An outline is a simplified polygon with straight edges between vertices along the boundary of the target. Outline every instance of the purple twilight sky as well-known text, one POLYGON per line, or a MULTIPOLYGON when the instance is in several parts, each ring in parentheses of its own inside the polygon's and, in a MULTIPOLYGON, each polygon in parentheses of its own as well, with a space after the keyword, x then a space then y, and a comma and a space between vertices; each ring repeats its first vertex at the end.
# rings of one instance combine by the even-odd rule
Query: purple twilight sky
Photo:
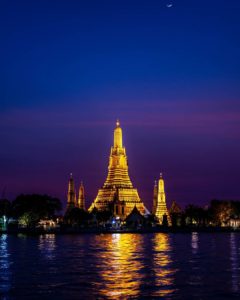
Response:
POLYGON ((123 132, 123 140, 128 156, 130 177, 147 207, 151 208, 154 181, 163 171, 168 205, 175 199, 182 207, 189 203, 204 205, 214 198, 240 200, 239 184, 240 174, 240 24, 239 16, 240 2, 236 1, 171 1, 173 7, 167 7, 168 1, 43 1, 2 1, 0 10, 1 62, 0 77, 0 192, 5 191, 6 198, 13 199, 20 193, 47 193, 66 201, 67 183, 71 171, 78 186, 82 179, 85 185, 87 205, 91 203, 106 178, 108 161, 116 119, 119 118, 123 132))

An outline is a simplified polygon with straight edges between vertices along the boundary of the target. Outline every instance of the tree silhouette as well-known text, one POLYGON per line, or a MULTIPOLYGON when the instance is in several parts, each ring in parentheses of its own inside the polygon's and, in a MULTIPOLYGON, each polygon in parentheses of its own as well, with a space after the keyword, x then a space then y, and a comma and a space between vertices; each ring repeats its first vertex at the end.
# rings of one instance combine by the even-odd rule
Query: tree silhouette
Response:
POLYGON ((9 217, 11 213, 11 203, 10 201, 6 199, 2 199, 1 201, 0 199, 0 217, 4 216, 5 215, 7 217, 9 217))
POLYGON ((46 195, 42 195, 34 194, 30 195, 20 194, 12 203, 12 211, 11 213, 13 217, 18 218, 22 216, 23 214, 28 213, 32 213, 38 217, 38 219, 45 218, 51 218, 55 217, 56 212, 61 210, 62 207, 61 202, 58 198, 56 198, 46 195))

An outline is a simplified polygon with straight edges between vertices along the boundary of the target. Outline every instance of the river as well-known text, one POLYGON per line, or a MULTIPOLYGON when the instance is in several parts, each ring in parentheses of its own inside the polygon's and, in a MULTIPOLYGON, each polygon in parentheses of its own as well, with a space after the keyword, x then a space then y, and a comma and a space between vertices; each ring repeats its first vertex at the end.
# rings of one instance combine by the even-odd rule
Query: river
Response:
POLYGON ((147 234, 108 234, 56 235, 52 234, 36 236, 14 235, 0 235, 0 294, 2 299, 120 299, 240 299, 240 233, 192 233, 167 234, 163 233, 147 234))

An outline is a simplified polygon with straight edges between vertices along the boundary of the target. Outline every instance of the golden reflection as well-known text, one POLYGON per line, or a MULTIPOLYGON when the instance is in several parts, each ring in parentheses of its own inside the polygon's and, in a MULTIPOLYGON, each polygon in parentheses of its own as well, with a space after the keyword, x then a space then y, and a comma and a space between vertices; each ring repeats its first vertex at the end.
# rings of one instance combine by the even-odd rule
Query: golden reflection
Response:
POLYGON ((142 277, 141 270, 143 266, 140 260, 140 255, 138 251, 143 249, 143 245, 142 236, 137 234, 134 235, 130 234, 114 234, 110 235, 106 235, 97 237, 97 242, 100 247, 104 249, 104 251, 100 251, 99 254, 100 263, 98 267, 100 268, 99 272, 102 280, 99 284, 99 292, 101 295, 110 299, 124 299, 138 296, 142 277))
POLYGON ((176 271, 172 266, 172 260, 170 254, 172 249, 170 243, 168 234, 159 233, 154 235, 153 242, 153 264, 155 275, 155 286, 159 288, 155 291, 154 296, 158 296, 163 297, 169 296, 175 291, 174 287, 174 275, 176 271))
POLYGON ((40 235, 39 239, 39 243, 38 247, 41 252, 46 258, 50 260, 54 258, 55 253, 56 243, 55 238, 56 240, 55 234, 46 234, 44 235, 40 235))

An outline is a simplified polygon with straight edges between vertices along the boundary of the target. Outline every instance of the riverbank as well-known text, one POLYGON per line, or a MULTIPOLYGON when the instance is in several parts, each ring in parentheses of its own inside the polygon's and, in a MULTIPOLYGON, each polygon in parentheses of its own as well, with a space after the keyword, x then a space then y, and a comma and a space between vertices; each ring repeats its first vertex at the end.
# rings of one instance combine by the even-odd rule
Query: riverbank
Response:
POLYGON ((116 229, 94 228, 73 228, 55 229, 47 230, 39 228, 35 229, 30 229, 26 228, 6 230, 0 231, 0 234, 11 234, 15 235, 20 234, 34 235, 51 234, 61 235, 70 234, 96 234, 129 233, 137 234, 156 233, 189 233, 194 232, 215 233, 236 232, 240 232, 240 228, 220 227, 186 227, 182 228, 178 227, 172 228, 174 227, 157 227, 153 228, 146 228, 136 229, 130 228, 126 229, 116 229))

